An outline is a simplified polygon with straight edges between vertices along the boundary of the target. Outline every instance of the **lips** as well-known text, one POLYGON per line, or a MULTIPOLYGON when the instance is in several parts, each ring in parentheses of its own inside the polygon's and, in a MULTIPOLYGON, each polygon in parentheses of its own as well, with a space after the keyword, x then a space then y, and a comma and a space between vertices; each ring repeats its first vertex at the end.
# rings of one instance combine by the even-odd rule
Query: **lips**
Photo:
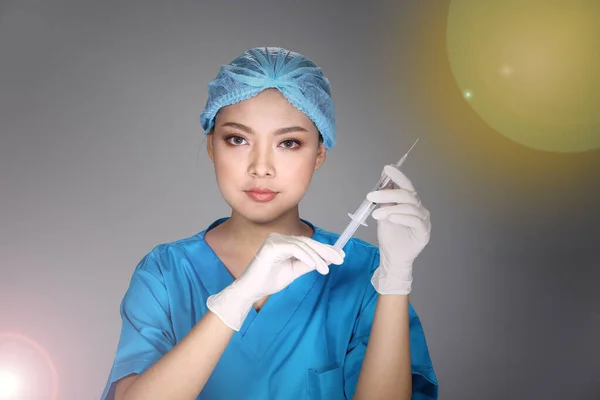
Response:
POLYGON ((251 192, 261 194, 277 193, 272 190, 266 188, 262 188, 254 187, 247 190, 245 191, 247 192, 251 192))
POLYGON ((272 200, 276 197, 278 193, 270 189, 254 187, 244 191, 250 198, 258 202, 267 202, 272 200))

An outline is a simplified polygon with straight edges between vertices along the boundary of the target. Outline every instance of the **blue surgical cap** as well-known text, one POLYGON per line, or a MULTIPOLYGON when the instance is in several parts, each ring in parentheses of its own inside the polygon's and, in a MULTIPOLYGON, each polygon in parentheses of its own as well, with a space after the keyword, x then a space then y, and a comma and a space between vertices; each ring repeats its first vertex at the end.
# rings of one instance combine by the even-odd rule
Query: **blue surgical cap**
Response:
POLYGON ((327 150, 335 146, 335 112, 329 80, 323 75, 321 68, 303 55, 279 47, 262 47, 248 50, 229 63, 221 67, 216 78, 209 83, 208 99, 204 110, 201 114, 201 124, 207 135, 214 126, 215 116, 221 108, 254 97, 265 89, 274 88, 279 90, 292 105, 307 115, 315 124, 323 138, 323 143, 327 150))

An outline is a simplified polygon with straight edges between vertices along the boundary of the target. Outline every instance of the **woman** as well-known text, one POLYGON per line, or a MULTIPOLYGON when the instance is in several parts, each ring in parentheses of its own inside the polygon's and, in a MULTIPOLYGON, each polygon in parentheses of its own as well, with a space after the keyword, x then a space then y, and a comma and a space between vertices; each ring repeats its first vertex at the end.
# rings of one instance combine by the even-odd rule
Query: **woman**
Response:
POLYGON ((230 217, 216 220, 207 229, 191 237, 155 247, 136 267, 121 307, 123 325, 115 360, 102 399, 333 399, 437 399, 437 384, 421 325, 408 299, 412 283, 412 263, 429 241, 429 212, 422 206, 410 181, 399 170, 388 166, 384 170, 400 188, 369 193, 369 200, 385 205, 371 214, 378 222, 379 248, 354 238, 340 251, 332 246, 338 236, 299 218, 298 204, 306 192, 314 172, 323 164, 327 151, 335 145, 335 118, 329 83, 318 66, 304 56, 279 48, 253 48, 221 68, 218 75, 209 85, 209 97, 200 120, 208 137, 207 148, 222 195, 232 210, 230 217))

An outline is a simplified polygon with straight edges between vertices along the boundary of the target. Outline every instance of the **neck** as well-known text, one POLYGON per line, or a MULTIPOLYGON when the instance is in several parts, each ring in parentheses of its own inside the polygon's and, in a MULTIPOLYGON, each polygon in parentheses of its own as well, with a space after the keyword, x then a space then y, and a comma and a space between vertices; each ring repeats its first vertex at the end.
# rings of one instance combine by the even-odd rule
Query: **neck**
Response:
POLYGON ((226 233, 227 240, 233 248, 254 254, 260 247, 269 234, 275 232, 283 235, 306 236, 312 236, 312 228, 300 220, 297 208, 277 219, 266 223, 257 223, 249 220, 238 214, 233 211, 230 218, 221 225, 223 233, 226 233))

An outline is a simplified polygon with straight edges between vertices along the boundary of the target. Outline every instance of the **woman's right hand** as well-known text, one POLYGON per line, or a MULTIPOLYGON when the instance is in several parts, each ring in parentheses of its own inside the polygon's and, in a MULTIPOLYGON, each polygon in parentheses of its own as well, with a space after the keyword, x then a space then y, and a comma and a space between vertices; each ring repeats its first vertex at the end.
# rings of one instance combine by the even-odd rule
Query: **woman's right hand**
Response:
POLYGON ((345 255, 343 251, 319 242, 307 237, 289 236, 272 233, 267 238, 255 256, 253 260, 239 278, 219 293, 209 297, 207 301, 207 307, 232 329, 238 332, 254 303, 263 298, 281 291, 299 277, 314 270, 326 275, 329 271, 329 264, 339 265, 343 263, 345 255))

